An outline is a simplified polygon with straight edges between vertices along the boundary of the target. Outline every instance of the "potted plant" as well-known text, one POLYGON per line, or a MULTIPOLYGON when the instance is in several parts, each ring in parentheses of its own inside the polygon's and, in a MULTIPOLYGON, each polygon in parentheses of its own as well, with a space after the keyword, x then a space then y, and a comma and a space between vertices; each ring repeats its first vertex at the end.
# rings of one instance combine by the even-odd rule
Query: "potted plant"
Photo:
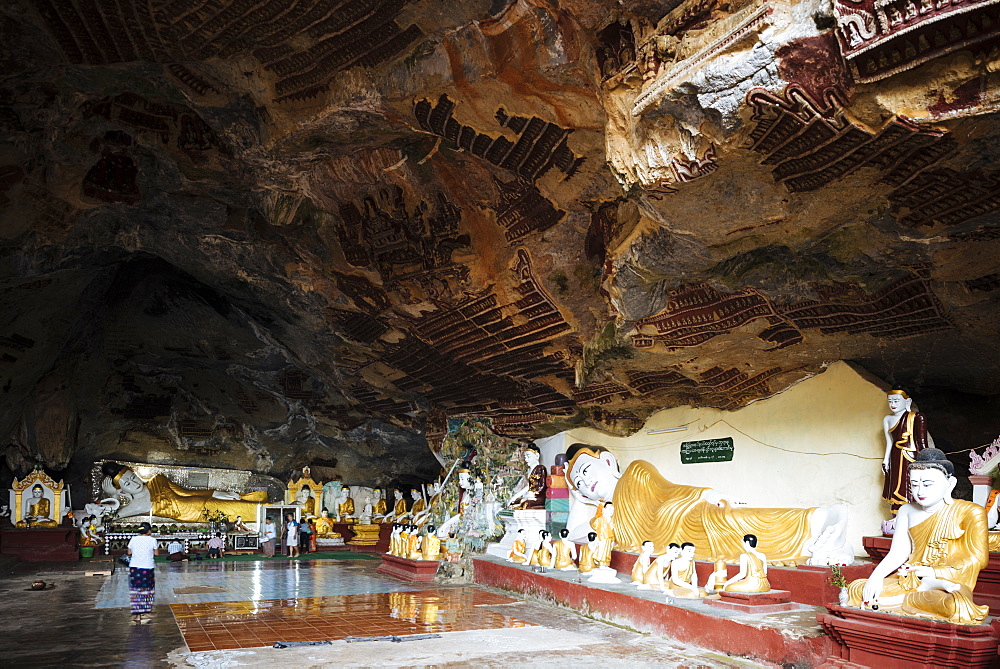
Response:
POLYGON ((839 588, 839 595, 838 600, 840 605, 845 606, 849 599, 848 589, 847 588, 848 584, 844 576, 840 565, 831 565, 831 576, 829 580, 830 584, 839 588))

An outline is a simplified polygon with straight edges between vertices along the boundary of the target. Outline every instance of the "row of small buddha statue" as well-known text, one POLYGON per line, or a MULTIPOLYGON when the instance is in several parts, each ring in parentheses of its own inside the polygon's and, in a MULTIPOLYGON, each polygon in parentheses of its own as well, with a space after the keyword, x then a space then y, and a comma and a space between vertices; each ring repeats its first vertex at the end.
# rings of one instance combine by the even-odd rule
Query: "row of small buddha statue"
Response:
POLYGON ((387 553, 394 556, 414 560, 438 561, 447 557, 442 552, 441 540, 435 534, 436 529, 435 525, 428 525, 422 535, 418 526, 414 524, 393 523, 389 546, 387 553))
MULTIPOLYGON (((740 571, 727 581, 727 569, 725 560, 716 560, 716 567, 703 588, 698 585, 695 563, 695 546, 692 542, 671 543, 666 553, 653 557, 654 543, 646 540, 632 570, 632 584, 643 590, 662 590, 670 597, 695 599, 714 595, 718 591, 757 593, 771 590, 767 575, 767 558, 756 549, 757 537, 749 534, 744 537, 744 552, 740 557, 740 571)), ((610 569, 612 542, 600 538, 598 532, 588 532, 588 542, 579 547, 579 554, 577 558, 577 545, 568 539, 568 530, 562 529, 558 540, 552 541, 549 531, 539 530, 539 543, 529 554, 523 528, 517 534, 508 556, 509 561, 518 564, 568 571, 577 570, 582 574, 588 574, 596 570, 610 569)))

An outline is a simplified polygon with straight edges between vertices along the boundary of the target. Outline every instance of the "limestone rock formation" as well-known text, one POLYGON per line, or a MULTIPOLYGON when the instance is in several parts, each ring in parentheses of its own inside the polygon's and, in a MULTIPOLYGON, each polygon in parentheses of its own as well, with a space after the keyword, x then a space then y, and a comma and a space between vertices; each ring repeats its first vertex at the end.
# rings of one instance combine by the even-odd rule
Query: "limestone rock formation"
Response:
POLYGON ((426 442, 440 441, 450 417, 486 416, 504 436, 529 437, 584 423, 625 434, 656 408, 684 405, 736 408, 776 393, 842 358, 914 390, 997 394, 1000 240, 997 101, 1000 94, 1000 14, 991 0, 697 0, 621 3, 599 1, 277 0, 265 2, 15 0, 0 7, 0 314, 0 444, 13 471, 40 462, 59 471, 102 456, 231 466, 280 475, 311 461, 360 485, 433 478, 439 467, 426 442))

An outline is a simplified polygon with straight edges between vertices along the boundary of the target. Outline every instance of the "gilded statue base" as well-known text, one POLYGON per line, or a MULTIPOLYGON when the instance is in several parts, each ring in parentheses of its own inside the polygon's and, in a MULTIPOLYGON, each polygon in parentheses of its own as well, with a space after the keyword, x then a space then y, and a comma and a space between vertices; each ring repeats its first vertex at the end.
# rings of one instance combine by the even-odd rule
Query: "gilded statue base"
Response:
POLYGON ((846 662, 883 669, 911 669, 915 667, 940 667, 969 668, 990 667, 997 657, 997 649, 1000 642, 1000 622, 987 625, 960 625, 832 605, 828 605, 828 613, 820 613, 817 618, 824 631, 836 642, 838 655, 831 656, 829 664, 836 666, 838 662, 846 662))
POLYGON ((346 543, 350 545, 361 546, 374 546, 379 543, 380 535, 380 524, 356 524, 351 526, 353 537, 346 543))

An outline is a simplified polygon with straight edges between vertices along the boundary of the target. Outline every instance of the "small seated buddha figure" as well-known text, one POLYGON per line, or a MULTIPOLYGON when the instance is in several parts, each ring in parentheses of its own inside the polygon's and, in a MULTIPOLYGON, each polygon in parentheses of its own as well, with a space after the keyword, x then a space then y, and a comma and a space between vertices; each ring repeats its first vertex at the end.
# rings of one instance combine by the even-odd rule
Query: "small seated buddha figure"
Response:
POLYGON ((705 598, 708 594, 698 586, 696 567, 694 559, 696 548, 692 542, 683 542, 681 546, 681 555, 672 561, 670 567, 670 575, 668 595, 678 598, 687 599, 705 598))
POLYGON ((593 555, 598 546, 598 540, 596 532, 590 532, 587 534, 588 542, 580 548, 578 568, 581 574, 585 574, 594 570, 597 566, 594 560, 593 555))
POLYGON ((341 492, 340 496, 338 499, 338 516, 341 521, 347 522, 353 519, 355 508, 354 500, 349 495, 349 490, 345 487, 341 492))
POLYGON ((336 535, 333 528, 333 521, 330 517, 328 508, 323 508, 320 517, 316 519, 315 523, 317 536, 322 537, 332 536, 336 535))
POLYGON ((441 559, 440 553, 441 545, 440 538, 435 535, 436 527, 433 525, 428 525, 421 544, 421 559, 427 561, 437 561, 441 559))
POLYGON ((522 528, 517 530, 514 541, 508 556, 508 561, 518 564, 526 564, 530 561, 527 552, 525 537, 525 530, 522 528))
POLYGON ((411 497, 413 501, 410 511, 410 516, 411 522, 419 526, 426 522, 428 513, 427 504, 422 495, 419 489, 413 488, 411 491, 411 497))
POLYGON ((372 518, 374 522, 383 522, 387 512, 387 506, 383 491, 377 487, 374 491, 375 501, 372 510, 372 518))
POLYGON ((567 571, 576 569, 575 556, 576 558, 576 545, 568 539, 569 532, 567 528, 562 528, 559 533, 560 539, 554 543, 555 554, 554 565, 555 570, 560 570, 567 571))
POLYGON ((539 530, 540 543, 533 553, 529 564, 533 565, 537 565, 544 568, 552 568, 554 561, 554 553, 552 544, 550 540, 550 533, 545 530, 539 530))
POLYGON ((407 550, 405 557, 411 560, 418 560, 422 559, 420 547, 422 537, 419 533, 419 528, 415 525, 412 524, 408 526, 409 534, 407 544, 407 550))
POLYGON ((641 545, 640 552, 634 564, 631 574, 632 579, 631 584, 640 586, 644 585, 647 572, 653 565, 654 560, 652 556, 653 552, 654 546, 652 541, 646 540, 641 545))
POLYGON ((766 592, 771 589, 767 576, 767 560, 763 553, 756 550, 757 538, 754 534, 746 534, 743 539, 745 551, 741 554, 739 564, 740 568, 738 573, 724 583, 720 589, 728 592, 759 593, 766 592))
POLYGON ((980 571, 988 562, 986 513, 983 507, 968 501, 952 499, 952 492, 957 482, 953 465, 939 448, 927 448, 917 452, 908 467, 909 489, 913 502, 904 504, 896 515, 895 533, 888 553, 876 567, 869 578, 856 580, 849 585, 849 606, 905 615, 958 624, 981 625, 989 613, 988 605, 975 605, 972 594, 980 571))
POLYGON ((44 496, 44 490, 41 485, 35 484, 31 490, 31 496, 24 499, 24 520, 17 523, 17 527, 56 527, 57 523, 50 517, 51 513, 51 507, 50 500, 44 496))

